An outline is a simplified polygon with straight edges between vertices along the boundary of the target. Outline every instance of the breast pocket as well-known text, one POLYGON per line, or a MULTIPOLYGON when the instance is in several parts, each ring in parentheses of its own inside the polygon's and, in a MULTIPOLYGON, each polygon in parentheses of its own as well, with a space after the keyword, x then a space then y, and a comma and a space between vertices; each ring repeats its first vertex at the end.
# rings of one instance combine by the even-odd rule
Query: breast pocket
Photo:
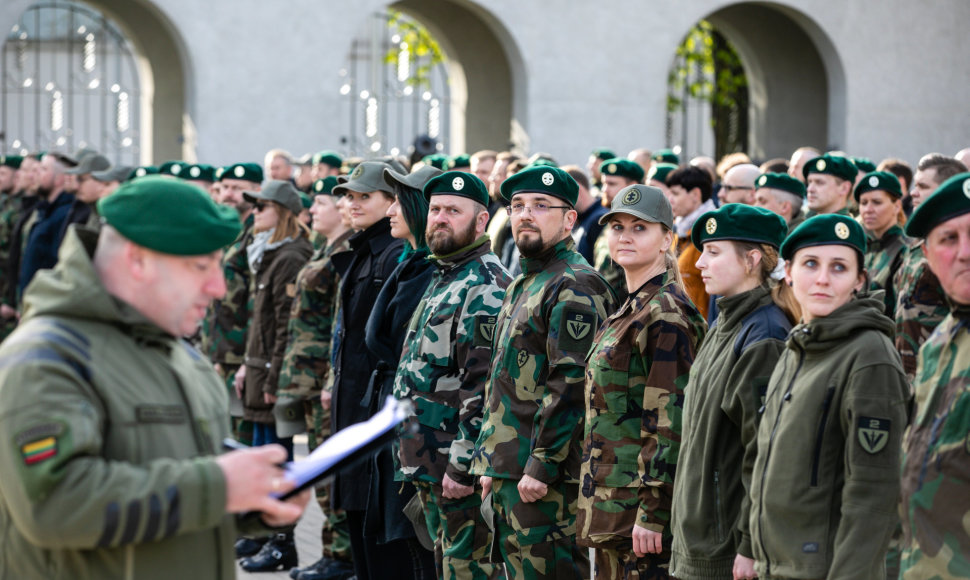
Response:
POLYGON ((629 376, 630 364, 630 352, 626 349, 619 349, 611 347, 605 347, 594 353, 590 358, 588 365, 588 373, 591 377, 589 400, 591 408, 615 415, 622 415, 628 411, 630 400, 629 376))

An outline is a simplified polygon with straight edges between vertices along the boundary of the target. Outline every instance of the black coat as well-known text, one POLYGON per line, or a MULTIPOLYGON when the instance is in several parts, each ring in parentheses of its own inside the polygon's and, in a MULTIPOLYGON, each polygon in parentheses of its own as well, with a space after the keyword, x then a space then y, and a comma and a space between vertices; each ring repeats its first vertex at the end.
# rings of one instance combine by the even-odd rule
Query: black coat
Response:
MULTIPOLYGON (((365 326, 379 293, 397 265, 403 242, 392 237, 388 218, 383 218, 372 226, 352 236, 349 241, 352 251, 334 255, 332 261, 341 279, 339 294, 339 312, 334 340, 335 355, 333 368, 334 376, 332 407, 332 425, 334 432, 356 423, 367 420, 375 412, 371 405, 362 404, 373 369, 377 368, 378 359, 365 347, 365 326)), ((368 463, 363 462, 337 473, 333 486, 334 507, 347 510, 364 510, 367 502, 370 467, 368 463)))

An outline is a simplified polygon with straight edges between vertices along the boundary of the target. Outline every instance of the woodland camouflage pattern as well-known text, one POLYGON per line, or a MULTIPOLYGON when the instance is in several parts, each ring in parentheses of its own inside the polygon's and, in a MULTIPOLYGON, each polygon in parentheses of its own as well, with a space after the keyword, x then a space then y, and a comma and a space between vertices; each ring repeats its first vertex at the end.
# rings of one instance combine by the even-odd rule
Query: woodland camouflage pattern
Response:
POLYGON ((894 279, 902 264, 905 256, 904 251, 910 240, 904 235, 900 226, 894 225, 877 241, 867 229, 867 250, 864 261, 864 265, 868 273, 870 282, 869 287, 870 291, 882 289, 885 293, 886 315, 893 319, 897 302, 896 288, 894 284, 894 279))
POLYGON ((251 214, 244 222, 244 227, 238 238, 226 250, 223 258, 224 272, 227 289, 225 296, 220 300, 214 300, 204 321, 202 333, 203 341, 203 352, 208 355, 214 364, 242 365, 245 352, 246 334, 250 316, 250 283, 252 275, 249 267, 246 249, 252 238, 253 218, 251 214))
POLYGON ((920 347, 940 323, 948 314, 943 290, 937 278, 929 268, 923 253, 923 240, 914 240, 907 250, 902 265, 896 275, 894 285, 897 296, 895 315, 896 327, 895 346, 901 357, 905 374, 912 380, 916 373, 917 357, 920 347))
POLYGON ((594 266, 613 289, 617 296, 618 303, 622 303, 628 295, 628 291, 624 272, 622 268, 612 260, 609 251, 607 236, 609 225, 607 225, 601 232, 594 245, 594 266))

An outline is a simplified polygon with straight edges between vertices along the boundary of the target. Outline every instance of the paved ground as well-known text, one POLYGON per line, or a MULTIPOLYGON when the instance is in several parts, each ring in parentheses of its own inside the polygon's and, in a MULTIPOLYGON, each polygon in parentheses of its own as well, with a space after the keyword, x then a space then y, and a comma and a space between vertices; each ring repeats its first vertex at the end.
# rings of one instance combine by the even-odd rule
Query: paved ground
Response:
MULTIPOLYGON (((306 566, 316 561, 321 555, 321 547, 320 532, 323 516, 315 500, 311 500, 296 529, 296 542, 301 566, 306 566)), ((237 579, 268 580, 285 579, 289 578, 288 572, 264 573, 247 573, 237 567, 237 579)), ((294 453, 297 459, 303 457, 307 454, 306 435, 296 435, 294 439, 294 453)))

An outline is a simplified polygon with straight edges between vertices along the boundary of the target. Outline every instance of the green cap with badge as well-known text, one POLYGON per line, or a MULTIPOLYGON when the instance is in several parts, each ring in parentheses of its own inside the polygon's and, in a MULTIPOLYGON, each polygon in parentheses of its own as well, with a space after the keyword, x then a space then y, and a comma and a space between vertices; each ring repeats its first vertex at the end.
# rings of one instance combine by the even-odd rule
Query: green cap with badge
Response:
POLYGON ((806 220, 789 235, 780 246, 780 254, 783 259, 790 260, 798 249, 805 247, 828 245, 844 245, 854 248, 864 256, 867 248, 866 236, 862 227, 856 220, 849 216, 838 214, 821 214, 806 220))
POLYGON ((655 180, 660 182, 666 184, 666 180, 670 173, 677 169, 679 165, 667 163, 654 163, 647 174, 647 182, 655 180))
POLYGON ((215 169, 213 166, 204 164, 190 164, 180 172, 180 177, 190 180, 201 181, 212 183, 216 181, 215 173, 215 169))
POLYGON ((334 187, 338 184, 338 178, 335 176, 327 176, 326 178, 320 179, 314 181, 311 187, 311 193, 314 195, 336 195, 333 191, 334 187))
POLYGON ((248 162, 243 163, 238 163, 224 167, 221 175, 216 178, 220 181, 227 179, 235 179, 257 183, 262 183, 264 175, 262 166, 256 163, 248 162))
POLYGON ((512 198, 516 193, 539 193, 551 195, 565 201, 574 207, 578 196, 578 184, 568 173, 558 167, 538 166, 530 166, 508 177, 500 186, 501 196, 510 203, 512 198))
POLYGON ((645 221, 663 224, 669 230, 673 228, 673 215, 671 205, 661 189, 655 187, 641 184, 634 184, 620 190, 612 201, 610 210, 599 219, 600 226, 606 224, 611 216, 622 213, 632 215, 645 221))
POLYGON ((914 237, 926 237, 937 225, 970 212, 970 173, 961 173, 951 177, 942 184, 915 209, 905 227, 906 235, 914 237))
POLYGON ((740 241, 767 244, 777 249, 785 239, 788 232, 788 227, 784 219, 777 214, 766 209, 739 203, 728 203, 713 211, 707 212, 700 216, 691 231, 691 240, 694 246, 701 251, 704 242, 715 241, 740 241))
POLYGON ((128 176, 126 181, 130 181, 132 180, 150 175, 158 175, 160 170, 155 166, 142 166, 134 169, 128 176))
POLYGON ((660 149, 653 154, 651 158, 654 162, 663 163, 667 163, 675 165, 679 165, 680 159, 678 155, 671 149, 660 149))
POLYGON ((639 183, 643 181, 644 175, 643 168, 637 163, 628 159, 622 158, 613 158, 602 162, 599 168, 601 174, 622 177, 639 183))
POLYGON ((291 437, 298 434, 306 432, 305 403, 305 399, 300 397, 286 396, 280 396, 276 401, 272 410, 275 421, 275 428, 277 436, 281 438, 291 437))
POLYGON ((460 171, 448 171, 429 180, 424 187, 423 191, 426 198, 430 199, 433 195, 453 195, 467 198, 487 206, 490 200, 487 187, 476 175, 460 171))
POLYGON ((258 191, 244 191, 242 195, 245 200, 251 203, 257 203, 261 201, 272 201, 288 209, 294 214, 299 215, 304 208, 299 192, 293 184, 293 183, 287 180, 270 180, 258 191))
POLYGON ((614 151, 610 149, 606 148, 595 148, 591 153, 591 155, 598 159, 602 161, 615 158, 617 157, 614 151))
POLYGON ((447 167, 449 170, 453 170, 457 168, 470 167, 470 156, 466 154, 462 154, 452 157, 448 160, 447 167))
POLYGON ((757 189, 765 188, 783 191, 798 196, 804 200, 807 195, 806 185, 803 182, 784 173, 766 173, 761 175, 754 181, 757 189))
POLYGON ((166 176, 155 175, 142 177, 125 183, 112 194, 97 201, 97 210, 104 224, 112 226, 124 237, 136 244, 164 254, 187 256, 205 255, 221 249, 234 241, 243 227, 235 209, 216 204, 205 191, 193 184, 166 176))
POLYGON ((366 161, 357 165, 346 181, 340 182, 332 189, 332 195, 344 195, 349 191, 364 193, 379 191, 394 195, 393 189, 387 184, 383 178, 384 169, 389 167, 385 164, 377 161, 366 161))
POLYGON ((884 191, 895 199, 900 199, 903 195, 900 182, 894 174, 886 171, 873 171, 865 175, 854 188, 853 194, 856 201, 859 202, 862 194, 872 191, 884 191))
POLYGON ((807 161, 802 170, 803 176, 807 179, 811 173, 829 174, 841 179, 854 182, 858 172, 855 165, 848 159, 842 156, 836 155, 826 154, 807 161))
POLYGON ((877 170, 876 166, 870 159, 862 157, 853 157, 849 159, 858 170, 868 174, 877 170))
POLYGON ((18 155, 5 155, 0 157, 0 166, 9 167, 13 169, 19 169, 23 161, 23 157, 18 155))
POLYGON ((167 175, 177 177, 181 177, 180 173, 188 164, 182 161, 172 160, 164 162, 158 166, 158 174, 163 175, 167 175))
POLYGON ((423 163, 444 171, 447 167, 448 161, 448 157, 443 154, 432 154, 424 157, 421 161, 423 163))
POLYGON ((341 157, 336 152, 329 150, 321 151, 313 155, 312 160, 312 165, 324 164, 337 169, 341 167, 343 162, 341 157))

